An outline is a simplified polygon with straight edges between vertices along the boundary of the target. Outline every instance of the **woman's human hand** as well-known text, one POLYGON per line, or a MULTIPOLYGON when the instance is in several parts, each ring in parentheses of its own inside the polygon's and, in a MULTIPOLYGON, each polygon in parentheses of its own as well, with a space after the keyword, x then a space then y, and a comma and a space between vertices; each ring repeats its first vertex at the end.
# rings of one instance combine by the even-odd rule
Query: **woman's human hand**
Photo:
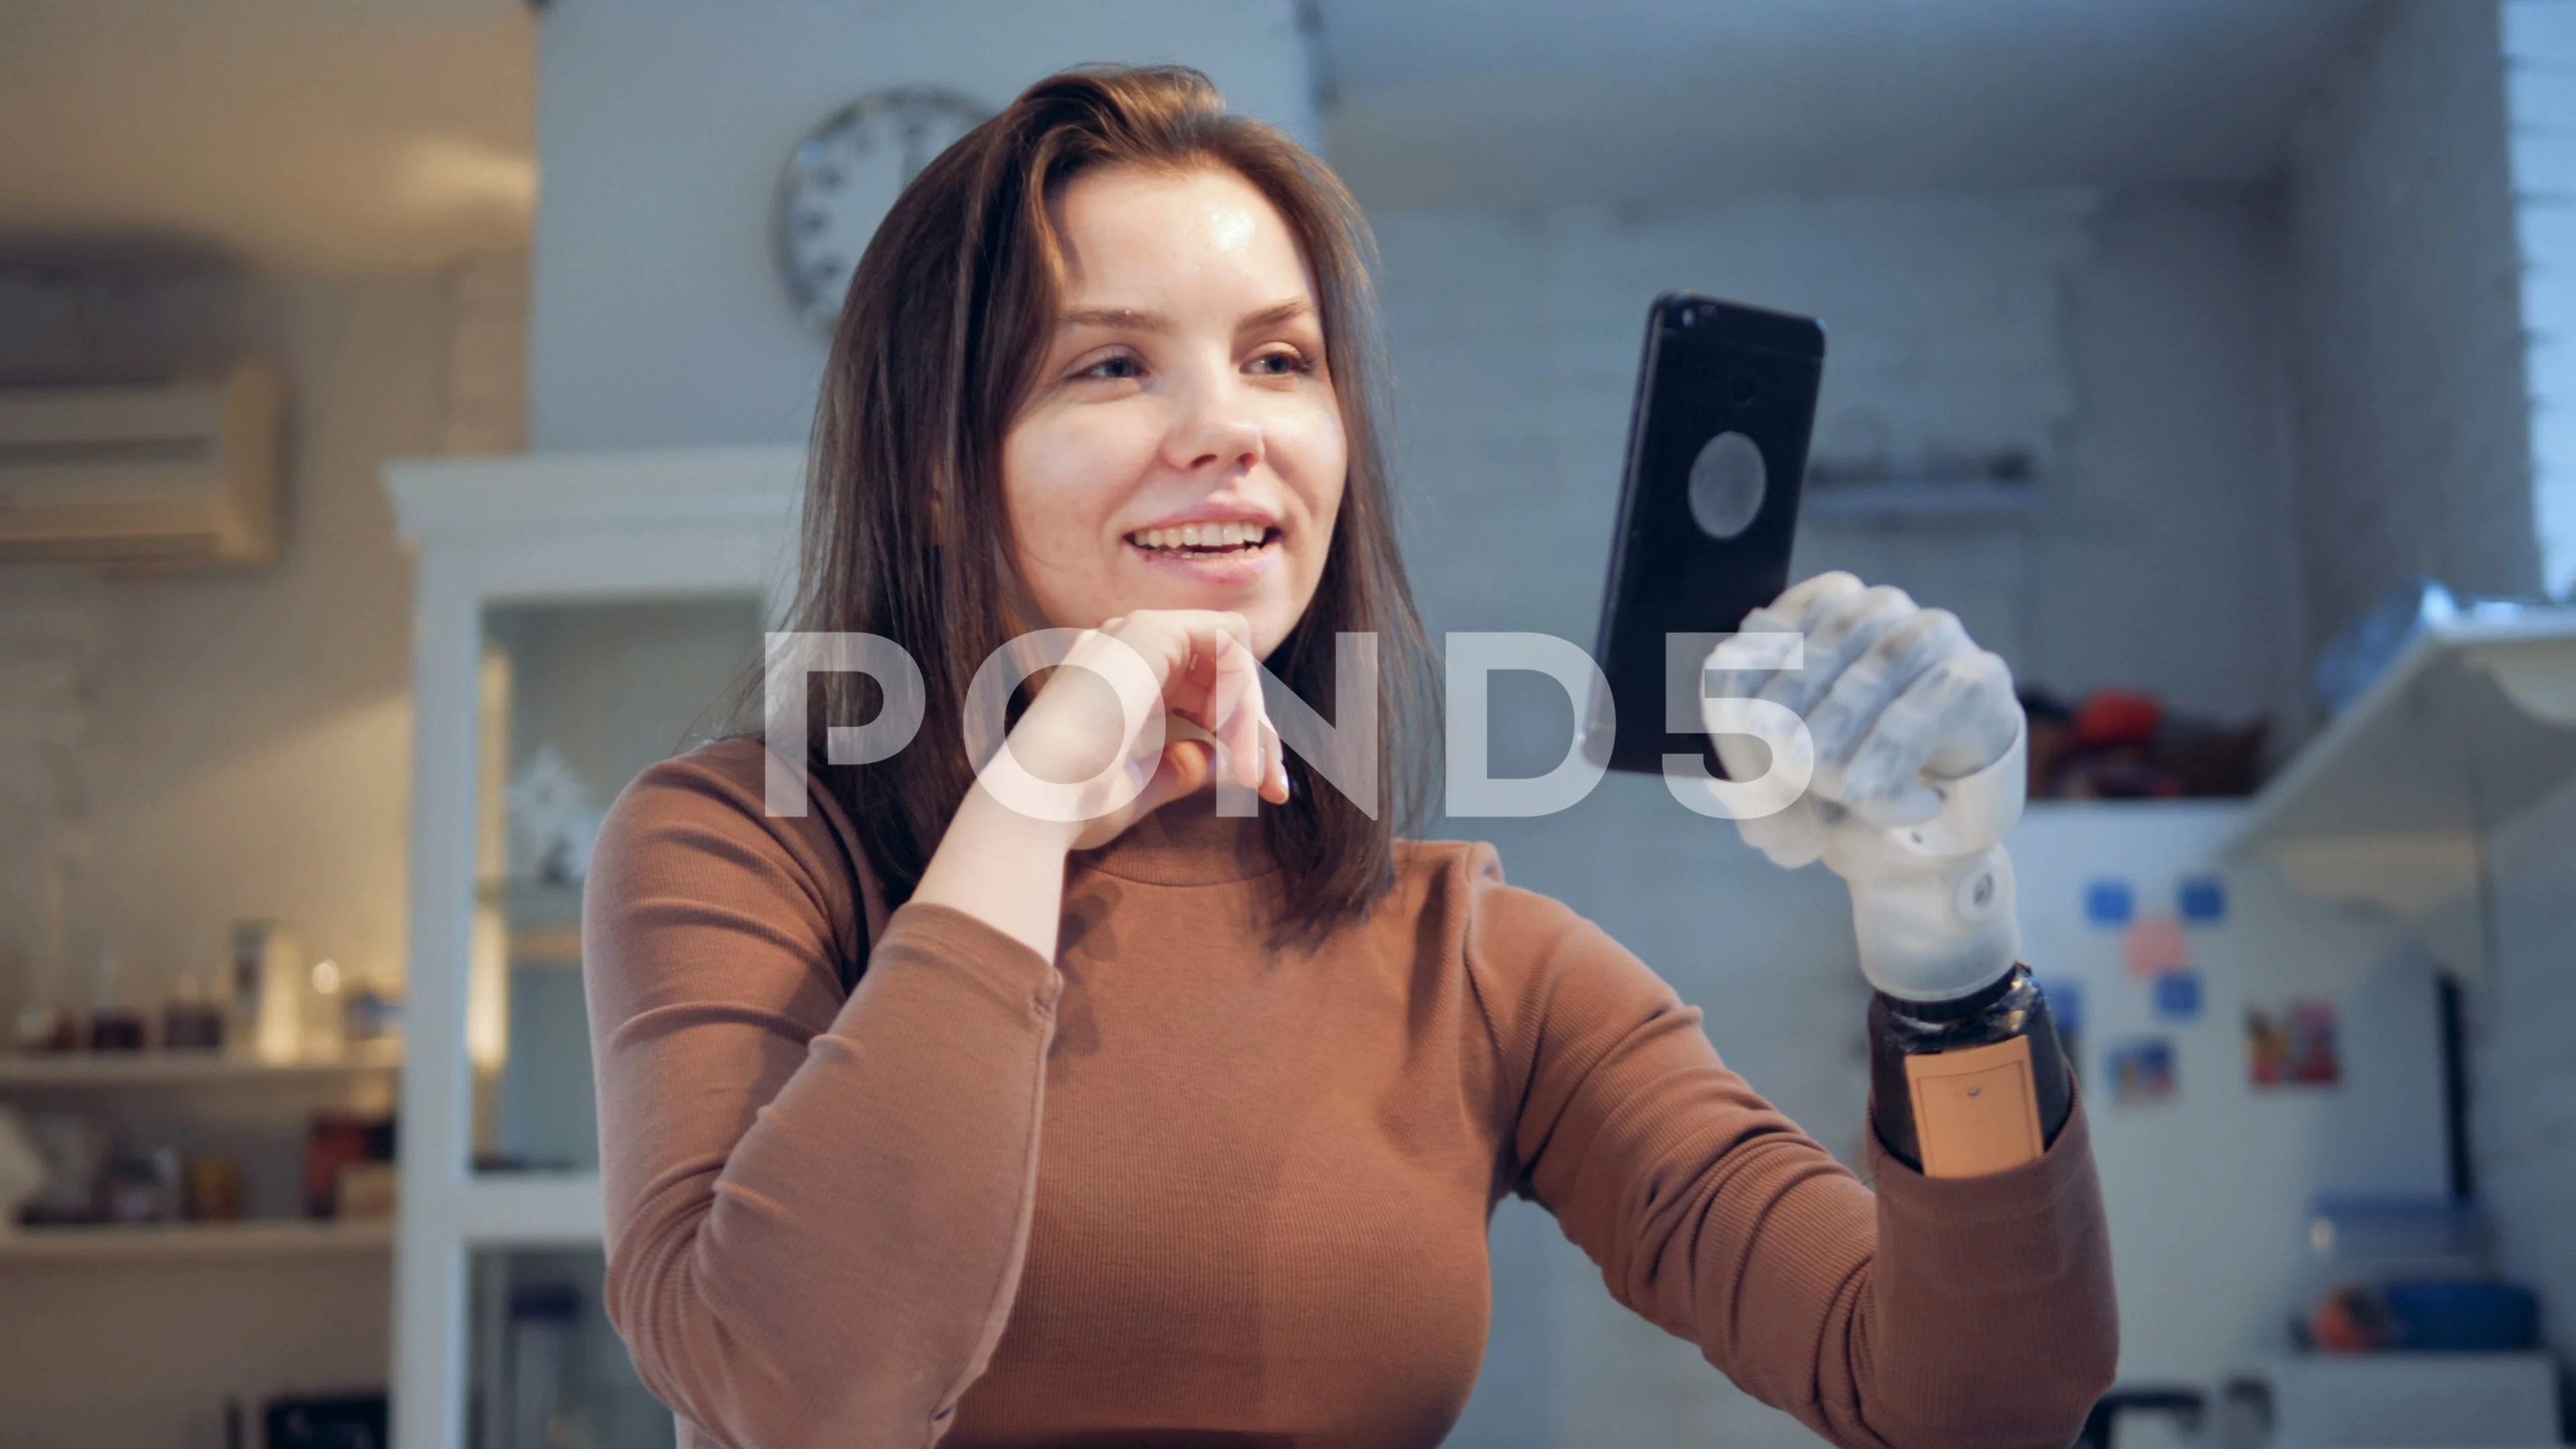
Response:
MULTIPOLYGON (((1087 781, 1054 816, 1072 829, 1068 848, 1085 850, 1106 844, 1155 809, 1208 787, 1221 767, 1275 805, 1289 797, 1278 733, 1267 716, 1247 621, 1236 613, 1192 610, 1138 610, 1083 632, 1010 733, 1008 750, 1019 771, 1045 781, 1087 781)), ((985 767, 984 787, 1009 799, 995 778, 998 759, 985 767)))
MULTIPOLYGON (((2018 951, 2011 865, 2000 844, 2023 810, 2026 723, 2004 660, 1974 644, 1949 610, 1921 608, 1902 591, 1834 570, 1800 582, 1744 619, 1743 634, 1796 634, 1801 640, 1799 667, 1729 668, 1726 644, 1711 654, 1708 698, 1768 700, 1800 718, 1813 742, 1814 768, 1808 788, 1782 811, 1736 820, 1741 836, 1779 865, 1794 869, 1819 859, 1850 884, 1863 970, 1883 992, 1912 999, 1939 999, 1975 990, 2008 972, 2018 951)), ((1731 776, 1751 781, 1770 767, 1761 742, 1742 733, 1719 733, 1715 745, 1731 776)))

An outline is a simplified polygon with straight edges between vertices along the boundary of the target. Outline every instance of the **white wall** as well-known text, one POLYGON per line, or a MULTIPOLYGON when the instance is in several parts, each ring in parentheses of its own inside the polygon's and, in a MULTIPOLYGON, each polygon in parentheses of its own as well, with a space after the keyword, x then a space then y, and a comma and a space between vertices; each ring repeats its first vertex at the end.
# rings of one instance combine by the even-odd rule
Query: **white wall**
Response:
POLYGON ((2329 88, 2297 139, 2287 187, 2296 366, 2300 377, 2301 553, 2307 580, 2310 648, 2415 571, 2475 593, 2529 593, 2539 589, 2513 191, 2507 167, 2502 54, 2492 0, 2407 0, 2388 6, 2362 51, 2329 88))
POLYGON ((2284 261, 2276 198, 2268 191, 2186 188, 2108 195, 2091 226, 2092 248, 2070 277, 2067 321, 2077 397, 2064 477, 2042 525, 2026 603, 2029 654, 2011 659, 2018 673, 2072 696, 2100 686, 2148 687, 2181 711, 2234 719, 2271 714, 2275 754, 2298 742, 2308 731, 2301 543, 2295 528, 2293 387, 2283 323, 2284 261))
POLYGON ((2093 197, 2076 193, 1757 198, 1722 207, 1639 217, 1584 210, 1382 213, 1374 218, 1383 249, 1415 575, 1434 628, 1540 629, 1591 643, 1646 305, 1659 290, 1682 286, 1822 316, 1830 338, 1816 452, 1858 452, 1873 423, 1900 457, 1927 444, 2030 447, 2042 459, 2044 503, 2027 521, 1897 529, 1806 519, 1793 576, 1841 566, 1951 608, 2026 681, 2076 695, 2101 684, 2155 689, 2180 709, 2237 717, 2289 706, 2299 673, 2287 380, 2277 333, 2278 235, 2263 193, 2212 188, 2093 197))
POLYGON ((2571 782, 2525 812, 2495 839, 2491 850, 2493 959, 2488 978, 2469 996, 2473 1168, 2497 1230, 2498 1267, 2542 1293, 2542 1328, 2563 1362, 2576 1356, 2576 1176, 2576 1053, 2576 966, 2568 955, 2576 924, 2576 782, 2571 782))
POLYGON ((2532 410, 2531 429, 2535 517, 2543 580, 2554 597, 2576 588, 2576 6, 2561 0, 2505 0, 2501 10, 2511 165, 2523 266, 2521 291, 2527 342, 2524 364, 2532 410))
POLYGON ((543 189, 536 231, 532 438, 539 449, 805 441, 826 344, 799 328, 771 265, 769 219, 774 186, 793 144, 844 103, 876 87, 942 85, 997 107, 1044 74, 1078 62, 1180 61, 1207 70, 1234 108, 1279 124, 1312 144, 1318 136, 1304 45, 1290 0, 1140 0, 1075 8, 1036 0, 891 1, 829 6, 786 0, 708 6, 684 0, 558 0, 548 8, 541 39, 539 144, 543 189))

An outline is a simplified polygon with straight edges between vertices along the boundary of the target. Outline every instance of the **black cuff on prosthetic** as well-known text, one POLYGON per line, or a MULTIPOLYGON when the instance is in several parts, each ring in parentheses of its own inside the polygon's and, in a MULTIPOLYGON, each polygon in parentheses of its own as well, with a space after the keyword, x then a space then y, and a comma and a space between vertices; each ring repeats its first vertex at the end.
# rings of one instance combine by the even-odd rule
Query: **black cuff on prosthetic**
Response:
POLYGON ((1884 1149, 1910 1168, 1922 1170, 1922 1156, 1905 1059, 1912 1056, 1991 1044, 2017 1036, 2027 1037, 2043 1144, 2053 1144, 2072 1107, 2071 1074, 2049 1008, 2026 965, 2018 964, 2003 979, 1968 997, 1939 1002, 1911 1002, 1875 992, 1869 1009, 1875 1130, 1884 1149))

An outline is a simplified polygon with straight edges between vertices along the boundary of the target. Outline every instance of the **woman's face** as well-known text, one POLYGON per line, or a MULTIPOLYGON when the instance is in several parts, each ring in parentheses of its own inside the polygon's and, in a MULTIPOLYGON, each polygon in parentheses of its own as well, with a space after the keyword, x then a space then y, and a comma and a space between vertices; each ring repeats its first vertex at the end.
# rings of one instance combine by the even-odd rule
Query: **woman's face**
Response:
POLYGON ((1070 263, 1058 320, 1035 390, 1005 436, 1002 481, 1021 571, 1050 626, 1089 628, 1138 608, 1231 610, 1246 616, 1256 655, 1268 656, 1303 614, 1324 566, 1344 485, 1347 453, 1312 282, 1287 225, 1261 193, 1233 171, 1209 167, 1179 176, 1129 165, 1082 173, 1063 191, 1058 220, 1070 263))

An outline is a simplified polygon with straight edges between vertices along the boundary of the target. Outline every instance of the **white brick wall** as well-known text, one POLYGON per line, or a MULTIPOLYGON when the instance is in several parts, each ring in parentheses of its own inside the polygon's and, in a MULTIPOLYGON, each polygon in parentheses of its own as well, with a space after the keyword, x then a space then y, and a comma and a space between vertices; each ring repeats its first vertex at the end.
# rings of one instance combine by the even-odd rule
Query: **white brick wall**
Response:
POLYGON ((74 1005, 65 994, 82 978, 67 970, 67 892, 90 856, 89 824, 94 773, 89 742, 95 719, 95 661, 100 614, 95 583, 85 569, 60 566, 0 569, 0 1006, 16 996, 74 1005), (12 961, 18 966, 19 980, 7 979, 12 961))
POLYGON ((2542 581, 2534 533, 2518 256, 2504 130, 2504 72, 2493 0, 2406 0, 2390 6, 2300 128, 2287 190, 2301 465, 2300 555, 2309 603, 2308 657, 2337 629, 2410 574, 2424 572, 2467 592, 2531 593, 2542 581))
POLYGON ((2554 596, 2564 596, 2576 582, 2576 7, 2560 0, 2506 0, 2502 13, 2511 165, 2523 266, 2522 297, 2528 341, 2525 362, 2530 399, 2535 521, 2544 583, 2554 596))
MULTIPOLYGON (((1631 218, 1593 210, 1390 214, 1375 218, 1387 260, 1386 292, 1402 400, 1403 478, 1422 545, 1414 551, 1427 607, 1461 627, 1541 629, 1591 643, 1646 312, 1653 296, 1676 287, 1819 315, 1829 326, 1829 358, 1817 429, 1819 453, 1866 451, 1874 438, 1899 460, 1938 443, 1974 450, 2018 446, 2050 459, 2075 402, 2063 334, 2062 274, 2085 243, 2081 197, 2030 195, 1995 198, 1766 198, 1686 213, 1631 218)), ((1992 569, 1945 599, 1999 649, 2015 653, 2022 622, 2009 594, 1991 584, 1992 569)), ((1809 531, 1808 542, 1867 554, 1868 542, 1809 531)), ((1956 554, 1950 540, 1919 560, 1956 554)), ((2009 530, 1995 547, 2019 553, 2009 530)))
POLYGON ((2260 194, 2207 190, 2092 198, 2074 193, 1763 198, 1681 213, 1626 217, 1597 211, 1383 213, 1375 218, 1384 251, 1415 575, 1434 628, 1539 629, 1591 642, 1647 302, 1673 286, 1814 313, 1827 321, 1829 348, 1817 454, 1864 452, 1873 432, 1900 458, 1928 447, 2027 447, 2042 460, 2045 503, 2029 520, 2001 526, 1888 530, 1807 520, 1795 574, 1841 566, 1951 608, 2024 679, 2075 694, 2104 684, 2154 689, 2182 709, 2237 717, 2292 708, 2304 662, 2295 614, 2287 392, 2276 322, 2278 250, 2270 206, 2260 194))

